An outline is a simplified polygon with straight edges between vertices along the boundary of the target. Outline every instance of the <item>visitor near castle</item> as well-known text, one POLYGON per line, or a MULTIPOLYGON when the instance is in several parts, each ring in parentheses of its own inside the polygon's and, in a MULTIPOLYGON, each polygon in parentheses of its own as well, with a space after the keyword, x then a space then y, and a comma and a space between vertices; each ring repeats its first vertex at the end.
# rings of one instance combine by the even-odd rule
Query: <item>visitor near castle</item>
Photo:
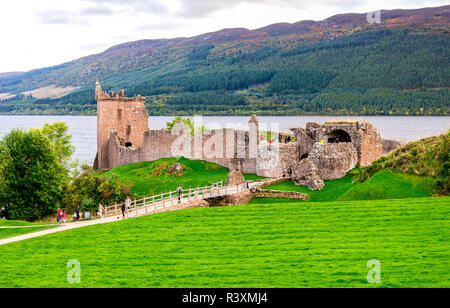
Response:
POLYGON ((131 200, 129 196, 126 198, 125 205, 125 212, 128 218, 128 213, 131 206, 131 200))
POLYGON ((80 207, 78 204, 75 212, 76 216, 76 220, 77 222, 80 221, 80 207))
POLYGON ((181 198, 183 193, 183 189, 182 189, 181 185, 178 185, 177 190, 176 189, 178 196, 178 202, 180 205, 181 201, 181 198))
POLYGON ((122 202, 121 206, 122 218, 125 218, 125 213, 126 207, 125 202, 122 202))
POLYGON ((100 204, 99 202, 98 213, 101 219, 103 219, 103 214, 104 208, 101 202, 100 204))

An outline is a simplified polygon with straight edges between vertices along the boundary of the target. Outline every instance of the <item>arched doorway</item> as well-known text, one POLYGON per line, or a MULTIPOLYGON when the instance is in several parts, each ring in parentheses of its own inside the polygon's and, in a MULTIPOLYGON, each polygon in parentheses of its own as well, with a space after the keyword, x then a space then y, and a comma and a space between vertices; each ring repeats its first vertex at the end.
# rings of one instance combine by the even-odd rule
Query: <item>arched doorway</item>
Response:
POLYGON ((304 154, 300 156, 300 160, 305 159, 309 157, 309 154, 304 154))
POLYGON ((346 143, 351 142, 351 138, 349 134, 345 131, 340 129, 336 130, 334 130, 329 134, 327 135, 327 139, 328 143, 346 143))
POLYGON ((126 142, 125 145, 125 147, 129 148, 132 147, 132 143, 130 142, 126 142))

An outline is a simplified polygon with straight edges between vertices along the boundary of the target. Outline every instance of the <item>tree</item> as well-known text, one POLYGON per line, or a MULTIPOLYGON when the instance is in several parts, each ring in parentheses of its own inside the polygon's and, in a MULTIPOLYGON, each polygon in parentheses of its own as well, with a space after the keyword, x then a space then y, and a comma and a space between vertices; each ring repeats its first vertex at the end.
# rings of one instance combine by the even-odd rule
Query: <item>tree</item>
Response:
POLYGON ((74 153, 74 148, 71 144, 71 137, 73 136, 67 134, 68 130, 67 125, 63 122, 57 122, 53 124, 45 124, 42 130, 45 135, 54 143, 56 152, 61 162, 67 165, 69 162, 73 153, 74 153))
POLYGON ((32 129, 25 131, 19 129, 13 130, 0 141, 0 173, 2 174, 0 182, 0 206, 5 207, 6 218, 13 219, 22 219, 33 221, 54 213, 58 207, 62 207, 63 187, 69 183, 69 171, 65 161, 69 160, 71 154, 70 137, 66 133, 68 128, 61 125, 49 126, 45 129, 32 129))
POLYGON ((166 121, 167 128, 168 130, 172 130, 174 126, 177 122, 181 122, 183 124, 188 128, 191 135, 194 135, 195 131, 194 124, 190 118, 184 118, 180 116, 177 116, 174 120, 167 122, 166 121))
POLYGON ((109 205, 122 202, 126 199, 127 196, 134 198, 135 197, 132 192, 132 186, 121 182, 118 180, 117 176, 113 175, 107 177, 102 175, 91 167, 87 165, 82 165, 80 169, 76 171, 70 184, 66 187, 64 197, 64 203, 68 206, 65 208, 69 211, 75 210, 76 205, 80 205, 83 211, 97 211, 97 207, 100 202, 104 205, 109 205))

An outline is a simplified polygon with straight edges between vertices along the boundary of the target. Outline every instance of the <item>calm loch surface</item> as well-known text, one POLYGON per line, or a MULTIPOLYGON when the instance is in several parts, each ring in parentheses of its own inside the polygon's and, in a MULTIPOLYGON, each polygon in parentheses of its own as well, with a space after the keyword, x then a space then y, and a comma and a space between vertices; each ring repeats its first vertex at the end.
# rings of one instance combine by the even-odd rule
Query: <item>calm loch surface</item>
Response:
MULTIPOLYGON (((330 120, 361 119, 372 123, 379 131, 383 138, 409 140, 407 141, 416 140, 426 137, 441 134, 450 129, 450 117, 397 117, 381 116, 377 117, 363 116, 358 117, 318 116, 274 117, 267 117, 261 116, 259 119, 261 124, 261 128, 274 129, 279 126, 280 131, 287 131, 290 127, 299 126, 304 127, 307 122, 314 122, 323 123, 330 120)), ((73 137, 72 142, 76 149, 74 158, 82 162, 92 164, 96 153, 96 117, 80 116, 0 116, 0 138, 14 128, 20 128, 25 129, 38 127, 42 127, 45 123, 64 122, 69 126, 70 133, 73 137)), ((245 127, 250 117, 219 117, 209 116, 202 118, 202 124, 209 128, 213 128, 236 127, 240 126, 245 127)), ((149 127, 152 129, 159 129, 165 127, 165 123, 175 117, 157 116, 159 117, 149 117, 149 127)))

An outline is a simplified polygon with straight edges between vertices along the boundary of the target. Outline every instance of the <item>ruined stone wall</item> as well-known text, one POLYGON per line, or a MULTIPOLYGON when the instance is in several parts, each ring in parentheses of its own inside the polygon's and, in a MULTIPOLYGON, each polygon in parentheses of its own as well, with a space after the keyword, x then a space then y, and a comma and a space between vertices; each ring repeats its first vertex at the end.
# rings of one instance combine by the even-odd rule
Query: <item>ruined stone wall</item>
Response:
MULTIPOLYGON (((111 169, 123 165, 136 162, 157 160, 163 158, 182 156, 189 159, 198 159, 213 162, 232 170, 239 170, 245 173, 256 174, 256 153, 251 153, 251 146, 249 132, 241 131, 230 129, 224 129, 205 131, 200 134, 195 136, 191 136, 187 128, 181 123, 177 123, 171 131, 165 129, 146 131, 143 135, 143 142, 141 146, 128 148, 124 146, 124 141, 116 131, 111 132, 108 142, 108 153, 109 161, 107 169, 111 169)), ((253 142, 257 142, 257 135, 255 135, 253 142)))
POLYGON ((298 153, 300 158, 307 158, 313 147, 314 143, 318 142, 317 141, 314 136, 308 134, 307 130, 303 128, 299 127, 290 129, 293 131, 297 141, 298 149, 298 153))
POLYGON ((301 200, 305 201, 309 199, 309 196, 305 194, 297 192, 289 191, 269 190, 265 190, 257 188, 257 189, 252 190, 253 197, 258 198, 281 198, 290 199, 301 200))
POLYGON ((233 205, 239 205, 248 204, 252 198, 253 196, 249 189, 230 195, 223 196, 219 197, 210 198, 206 200, 208 203, 210 207, 228 206, 233 205))
POLYGON ((142 158, 142 147, 137 148, 127 147, 123 146, 121 141, 116 131, 110 131, 110 138, 108 142, 108 168, 104 169, 112 169, 119 166, 134 163, 138 163, 142 161, 141 156, 142 158))
POLYGON ((316 176, 324 180, 340 178, 353 167, 368 165, 382 155, 383 143, 379 133, 371 124, 361 121, 328 122, 323 125, 311 122, 306 124, 306 128, 292 128, 297 140, 289 143, 260 141, 258 119, 253 115, 249 121, 249 130, 223 129, 207 130, 193 136, 187 127, 180 122, 175 124, 171 131, 166 129, 156 130, 148 130, 148 115, 145 109, 143 97, 125 98, 123 92, 106 94, 97 82, 96 89, 96 97, 98 104, 98 137, 98 151, 95 165, 101 169, 112 169, 121 165, 181 156, 190 159, 203 160, 216 163, 229 169, 271 178, 289 178, 295 173, 299 181, 308 175, 295 172, 301 160, 308 157, 318 170, 316 176))
POLYGON ((360 166, 367 166, 378 159, 382 155, 383 149, 382 139, 378 131, 369 123, 364 122, 358 127, 361 132, 360 160, 360 166))
POLYGON ((256 163, 256 174, 259 176, 279 178, 280 177, 289 177, 293 174, 293 169, 300 158, 299 151, 299 147, 296 142, 286 143, 270 144, 266 142, 261 142, 259 148, 258 159, 256 163))
POLYGON ((301 158, 306 158, 312 150, 314 145, 319 142, 328 143, 338 142, 345 143, 349 142, 356 148, 358 155, 358 165, 365 166, 370 164, 382 155, 382 140, 379 133, 371 124, 364 121, 349 121, 335 122, 331 121, 321 125, 314 123, 307 123, 306 129, 300 128, 292 128, 296 136, 299 147, 299 154, 301 158), (339 137, 339 134, 345 135, 339 137))
POLYGON ((347 172, 354 168, 358 165, 358 153, 355 147, 352 143, 344 143, 326 144, 316 143, 308 158, 317 168, 317 173, 322 180, 333 180, 341 178, 345 176, 347 172))
POLYGON ((111 130, 116 131, 117 141, 122 147, 137 148, 143 144, 144 134, 148 129, 148 115, 145 109, 144 103, 145 99, 139 96, 134 98, 127 98, 123 97, 123 92, 117 93, 111 93, 111 96, 101 90, 100 86, 97 82, 96 92, 97 104, 97 142, 98 154, 97 164, 99 169, 109 169, 113 168, 124 154, 112 152, 117 146, 114 141, 110 146, 111 130))

